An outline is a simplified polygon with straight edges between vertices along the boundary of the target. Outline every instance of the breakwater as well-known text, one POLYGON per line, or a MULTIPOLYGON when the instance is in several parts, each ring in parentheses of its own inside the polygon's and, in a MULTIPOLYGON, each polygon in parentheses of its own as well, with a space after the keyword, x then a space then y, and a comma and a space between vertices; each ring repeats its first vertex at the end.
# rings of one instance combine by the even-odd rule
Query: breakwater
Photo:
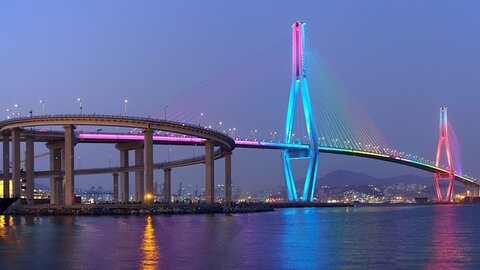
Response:
POLYGON ((152 205, 136 204, 103 204, 81 205, 66 206, 48 205, 35 205, 31 206, 23 205, 16 207, 12 207, 7 210, 5 214, 10 215, 162 215, 185 214, 208 214, 231 213, 246 213, 257 212, 274 211, 273 207, 264 203, 233 203, 231 204, 156 204, 152 205))

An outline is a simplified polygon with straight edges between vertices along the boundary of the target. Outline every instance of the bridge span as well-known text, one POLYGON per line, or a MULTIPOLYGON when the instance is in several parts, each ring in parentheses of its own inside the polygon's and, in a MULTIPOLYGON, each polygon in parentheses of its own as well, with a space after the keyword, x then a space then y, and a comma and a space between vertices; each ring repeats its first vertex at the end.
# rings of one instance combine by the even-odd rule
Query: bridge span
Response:
MULTIPOLYGON (((121 155, 121 166, 81 169, 73 170, 72 175, 112 174, 114 181, 118 186, 118 176, 121 175, 120 200, 128 200, 128 172, 136 172, 136 198, 140 201, 150 192, 140 183, 146 183, 144 174, 145 170, 145 165, 137 154, 138 149, 143 151, 146 144, 145 131, 153 126, 157 129, 164 131, 163 125, 171 126, 168 130, 173 136, 151 135, 151 145, 179 145, 204 146, 212 144, 213 151, 207 155, 201 155, 189 158, 157 163, 151 163, 151 170, 158 169, 164 170, 165 176, 165 186, 170 187, 170 172, 174 168, 199 164, 206 164, 208 159, 214 160, 224 158, 229 155, 225 165, 231 167, 231 153, 234 148, 265 149, 294 151, 307 150, 309 147, 308 143, 290 143, 244 140, 234 140, 222 133, 212 130, 182 123, 141 118, 135 118, 88 115, 83 116, 77 115, 66 115, 63 116, 33 117, 29 118, 9 120, 8 123, 0 122, 0 128, 3 132, 2 140, 5 148, 11 138, 13 146, 21 141, 26 141, 28 150, 33 148, 28 146, 29 141, 46 143, 51 152, 51 169, 44 171, 34 171, 32 175, 28 173, 28 167, 34 167, 31 158, 25 172, 19 171, 17 177, 27 178, 31 177, 35 178, 50 177, 53 188, 57 194, 56 204, 60 201, 61 193, 58 186, 66 177, 67 171, 52 160, 62 157, 58 150, 64 151, 67 131, 49 131, 45 129, 32 129, 35 127, 53 125, 69 126, 88 125, 103 126, 101 125, 115 126, 115 125, 140 128, 143 133, 111 133, 73 132, 73 144, 82 143, 98 143, 115 144, 121 155), (136 150, 136 165, 128 165, 128 156, 124 154, 130 150, 136 150), (15 136, 20 138, 15 142, 15 136), (138 190, 146 189, 144 193, 138 190), (150 124, 155 122, 156 126, 150 124), (14 134, 19 131, 19 135, 14 134)), ((447 169, 424 162, 403 157, 374 152, 352 149, 318 146, 318 152, 354 156, 380 160, 412 167, 432 173, 448 173, 447 169)), ((461 175, 455 175, 455 180, 471 188, 477 192, 480 188, 480 184, 474 179, 461 175)), ((227 173, 226 184, 228 184, 227 178, 231 180, 231 168, 227 173)), ((164 195, 168 198, 171 194, 169 189, 164 195)), ((213 175, 208 171, 209 176, 213 183, 213 175)), ((17 165, 12 161, 13 168, 17 165)), ((31 149, 28 155, 33 155, 31 149)), ((4 179, 3 172, 0 177, 4 179)), ((118 194, 114 195, 118 200, 118 194)))
MULTIPOLYGON (((20 141, 25 141, 26 145, 25 177, 26 181, 26 197, 28 202, 33 203, 33 191, 35 175, 34 164, 34 144, 37 138, 45 143, 50 152, 50 172, 37 172, 38 176, 50 176, 51 192, 51 204, 60 203, 70 205, 74 203, 74 146, 78 143, 77 136, 74 130, 79 126, 106 126, 139 129, 143 130, 141 142, 124 141, 116 143, 116 147, 120 152, 120 161, 122 169, 114 170, 114 197, 118 197, 115 189, 118 185, 118 175, 120 171, 120 195, 123 201, 129 201, 129 170, 136 171, 135 183, 136 189, 136 200, 145 202, 149 204, 153 203, 153 169, 158 168, 164 168, 165 178, 170 181, 171 168, 181 166, 201 163, 205 163, 206 203, 214 203, 214 158, 225 157, 226 200, 231 201, 231 175, 231 155, 235 145, 234 139, 218 131, 184 123, 149 118, 117 116, 113 115, 81 115, 52 115, 17 118, 1 121, 0 126, 3 144, 3 172, 2 179, 10 179, 10 173, 13 182, 13 194, 9 194, 9 181, 4 181, 4 197, 21 196, 20 141), (203 139, 203 144, 205 148, 205 155, 188 159, 161 164, 154 164, 153 157, 154 133, 159 130, 203 139), (50 126, 63 126, 63 133, 38 132, 34 127, 47 127, 50 126), (135 166, 128 167, 128 155, 130 150, 135 150, 135 166), (12 168, 10 172, 10 140, 12 147, 12 168)), ((80 174, 112 172, 112 169, 99 169, 77 171, 80 174)), ((171 198, 166 192, 166 198, 171 198)))
MULTIPOLYGON (((382 153, 363 151, 352 149, 327 147, 319 146, 318 151, 322 153, 329 153, 334 154, 355 156, 380 160, 412 167, 432 173, 447 173, 446 169, 424 162, 399 156, 390 155, 382 153)), ((308 143, 289 143, 273 142, 246 140, 235 140, 235 148, 265 149, 282 150, 305 150, 309 148, 308 143)), ((142 140, 142 135, 126 134, 110 134, 88 133, 79 133, 78 136, 79 141, 90 143, 116 143, 128 140, 142 140)), ((153 136, 154 143, 161 144, 184 145, 203 145, 205 140, 200 138, 175 136, 153 136)), ((456 174, 455 180, 464 184, 471 185, 480 186, 476 180, 465 176, 456 174)))

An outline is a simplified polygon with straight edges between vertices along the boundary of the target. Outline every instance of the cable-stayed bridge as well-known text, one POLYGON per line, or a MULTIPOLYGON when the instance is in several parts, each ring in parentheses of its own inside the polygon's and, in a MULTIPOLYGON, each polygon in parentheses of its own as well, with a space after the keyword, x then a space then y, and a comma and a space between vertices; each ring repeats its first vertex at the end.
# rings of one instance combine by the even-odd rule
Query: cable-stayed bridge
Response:
MULTIPOLYGON (((395 150, 389 146, 374 125, 357 114, 345 121, 339 111, 320 91, 310 91, 317 88, 314 80, 312 89, 307 78, 305 24, 297 21, 292 27, 292 72, 290 92, 286 112, 284 137, 275 131, 270 132, 271 138, 256 139, 257 131, 251 130, 251 140, 240 139, 235 134, 236 128, 224 129, 220 121, 217 126, 201 126, 200 121, 203 113, 196 110, 184 113, 183 119, 190 119, 191 123, 168 120, 166 105, 164 119, 145 118, 109 115, 56 115, 17 117, 0 122, 4 157, 2 179, 12 179, 13 185, 12 194, 8 181, 3 181, 4 197, 20 196, 22 192, 21 178, 26 178, 26 199, 33 201, 33 179, 40 177, 50 177, 52 192, 52 204, 70 204, 74 203, 74 175, 113 173, 115 201, 129 201, 129 171, 135 172, 135 197, 137 201, 153 203, 153 169, 163 169, 165 174, 165 198, 170 198, 171 172, 173 168, 197 164, 205 164, 206 203, 214 203, 214 159, 225 158, 225 201, 231 201, 231 155, 234 148, 277 149, 281 154, 287 194, 289 201, 313 201, 315 191, 318 167, 321 153, 349 155, 401 164, 430 172, 433 176, 437 201, 451 201, 455 180, 470 188, 475 197, 480 195, 480 184, 474 179, 463 174, 457 150, 451 142, 456 141, 452 134, 446 107, 440 108, 439 138, 435 161, 433 162, 395 150), (112 143, 120 152, 120 166, 114 167, 74 170, 74 146, 79 143, 112 143), (190 158, 158 163, 153 162, 153 147, 157 144, 205 146, 205 154, 190 158), (50 152, 50 171, 34 171, 34 142, 45 142, 50 152), (298 187, 294 178, 292 163, 296 160, 305 160, 308 164, 303 187, 298 187), (124 133, 108 133, 80 131, 80 126, 122 127, 134 130, 124 133), (25 141, 26 147, 25 172, 20 169, 20 141, 25 141), (64 126, 63 132, 49 132, 35 127, 64 126), (135 150, 135 165, 127 164, 130 150, 135 150), (447 192, 441 192, 440 180, 448 180, 447 192), (169 132, 170 136, 159 135, 158 131, 169 132), (442 163, 443 147, 446 157, 446 164, 442 163), (10 141, 12 149, 12 156, 10 161, 10 141)), ((193 95, 194 99, 195 103, 200 100, 193 95)))

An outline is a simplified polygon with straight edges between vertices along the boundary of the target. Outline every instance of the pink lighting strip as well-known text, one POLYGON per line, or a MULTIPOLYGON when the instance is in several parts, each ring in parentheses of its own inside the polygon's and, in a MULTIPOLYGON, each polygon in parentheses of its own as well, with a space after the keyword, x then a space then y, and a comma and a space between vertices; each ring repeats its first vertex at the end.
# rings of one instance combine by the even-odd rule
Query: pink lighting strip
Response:
MULTIPOLYGON (((77 135, 79 139, 84 139, 107 140, 135 140, 140 141, 144 140, 144 135, 134 135, 112 134, 98 134, 82 133, 77 135)), ((154 141, 176 142, 189 143, 202 143, 206 140, 199 138, 183 137, 179 137, 157 136, 153 136, 154 141)))

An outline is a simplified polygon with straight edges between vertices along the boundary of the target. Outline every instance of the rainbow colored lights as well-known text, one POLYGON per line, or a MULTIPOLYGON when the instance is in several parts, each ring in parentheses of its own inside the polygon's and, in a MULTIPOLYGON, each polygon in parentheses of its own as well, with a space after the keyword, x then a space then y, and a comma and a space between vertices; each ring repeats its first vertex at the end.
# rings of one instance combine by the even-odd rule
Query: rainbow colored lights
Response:
POLYGON ((291 161, 294 159, 308 159, 309 161, 307 172, 301 199, 304 201, 313 201, 318 165, 318 151, 317 130, 313 114, 306 74, 305 51, 305 23, 301 22, 295 22, 292 27, 292 80, 286 119, 285 142, 289 144, 292 140, 293 135, 292 133, 295 115, 297 101, 297 97, 300 90, 302 100, 309 144, 307 149, 289 149, 283 150, 282 155, 284 174, 287 190, 287 196, 289 201, 298 201, 298 196, 291 161))
POLYGON ((447 107, 441 107, 440 110, 439 140, 438 143, 435 162, 436 167, 440 166, 441 155, 442 149, 443 144, 445 144, 445 152, 446 152, 448 168, 447 173, 434 173, 434 183, 437 199, 438 202, 443 201, 450 202, 452 198, 455 175, 455 173, 452 153, 449 141, 448 132, 448 128, 447 107), (449 182, 445 198, 442 198, 442 195, 439 183, 439 179, 447 179, 449 182))
MULTIPOLYGON (((402 162, 402 164, 437 173, 444 174, 450 173, 449 171, 432 164, 398 156, 394 156, 387 154, 352 149, 329 147, 319 146, 317 151, 321 152, 346 155, 352 155, 370 158, 375 158, 387 161, 395 162, 397 160, 402 162)), ((235 140, 236 147, 241 148, 273 149, 284 150, 308 151, 310 148, 310 144, 287 143, 259 141, 235 140)), ((124 134, 84 133, 78 133, 76 138, 88 141, 114 140, 123 141, 130 141, 128 140, 140 141, 144 139, 143 135, 124 134)), ((205 140, 200 138, 173 136, 162 136, 154 135, 153 140, 160 143, 164 142, 166 143, 194 145, 201 145, 205 140)), ((454 176, 464 183, 477 184, 475 180, 462 175, 455 174, 454 176)))

